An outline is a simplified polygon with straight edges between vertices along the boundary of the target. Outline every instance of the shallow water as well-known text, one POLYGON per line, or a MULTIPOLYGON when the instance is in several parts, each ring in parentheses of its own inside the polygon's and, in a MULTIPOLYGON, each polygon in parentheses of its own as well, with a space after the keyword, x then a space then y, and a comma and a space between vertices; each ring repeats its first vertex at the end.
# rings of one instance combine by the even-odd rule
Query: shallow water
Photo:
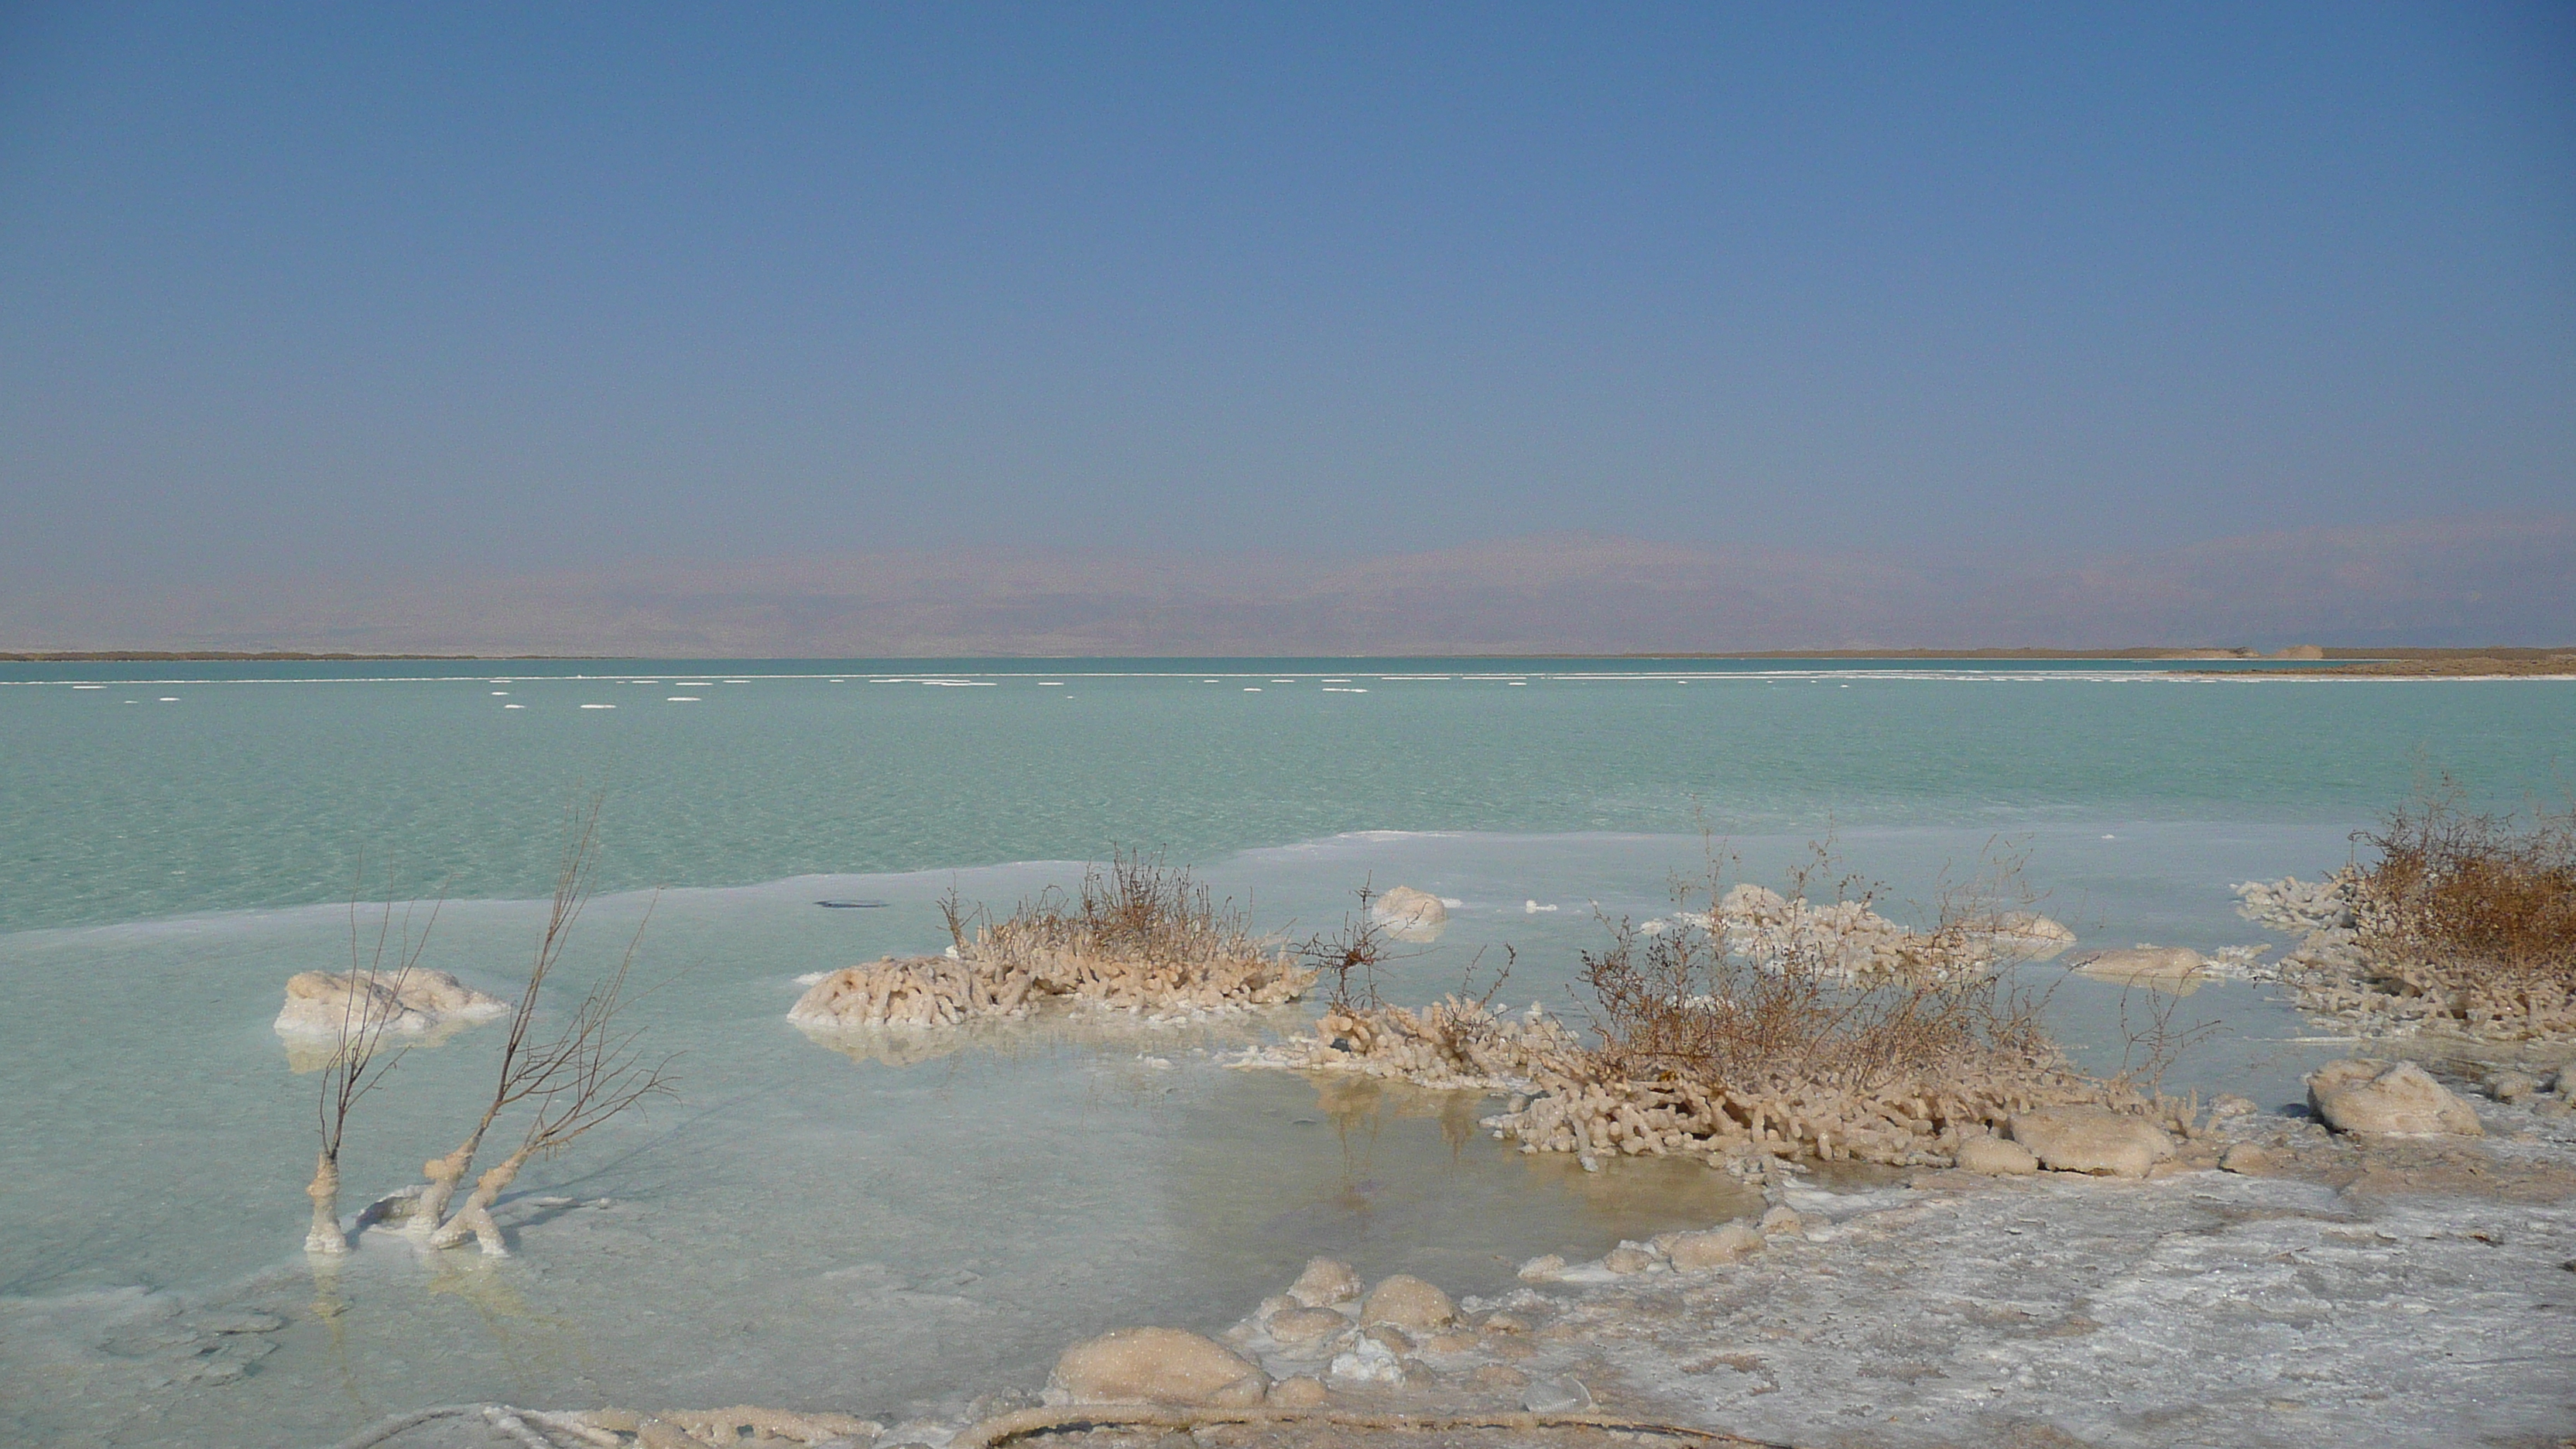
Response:
MULTIPOLYGON (((1411 885, 1462 901, 1445 936, 1388 967, 1387 994, 1419 1002, 1516 953, 1504 999, 1569 1008, 1578 952, 1604 939, 1596 917, 1664 913, 1671 876, 1705 871, 1713 831, 1735 877, 1774 881, 1818 832, 1905 903, 2002 841, 2088 944, 2222 946, 2270 939, 2233 915, 2230 881, 2323 869, 2421 767, 2453 767, 2491 797, 2548 788, 2576 719, 2576 685, 2182 682, 2139 671, 1653 671, 1622 666, 1391 667, 1383 663, 1136 671, 975 666, 992 688, 773 666, 544 680, 418 665, 448 678, 211 682, 74 690, 67 679, 0 690, 0 992, 0 1150, 14 1166, 0 1205, 0 1374, 8 1438, 62 1443, 324 1442, 377 1414, 438 1401, 792 1403, 885 1415, 1035 1378, 1068 1338, 1125 1321, 1221 1327, 1321 1251, 1472 1292, 1500 1285, 1520 1259, 1728 1217, 1748 1201, 1703 1167, 1623 1161, 1596 1175, 1492 1141, 1464 1098, 1223 1068, 1224 1052, 1302 1021, 1304 1009, 1220 1027, 1016 1027, 904 1066, 835 1053, 782 1021, 799 973, 940 943, 940 892, 1003 903, 1075 878, 1113 840, 1159 842, 1289 936, 1337 924, 1360 883, 1411 885), (286 975, 347 959, 347 891, 362 852, 412 891, 447 883, 427 963, 504 992, 534 939, 557 817, 576 784, 606 781, 607 886, 577 936, 576 967, 615 953, 650 902, 639 962, 654 1043, 679 1052, 680 1096, 530 1169, 508 1205, 519 1257, 428 1261, 379 1240, 318 1286, 299 1252, 313 1097, 269 1028, 286 975), (174 1384, 168 1351, 99 1352, 140 1291, 269 1309, 290 1320, 244 1376, 214 1387, 174 1384), (882 910, 819 910, 821 899, 884 900, 882 910)), ((349 1200, 414 1179, 475 1106, 495 1028, 475 1027, 409 1056, 352 1130, 349 1200)), ((2293 1100, 2301 1070, 2334 1053, 2262 987, 2216 982, 2179 1002, 2177 1023, 2225 1022, 2170 1073, 2171 1086, 2293 1100)), ((2115 1069, 2149 1001, 2073 977, 2051 999, 2060 1033, 2091 1065, 2115 1069)))

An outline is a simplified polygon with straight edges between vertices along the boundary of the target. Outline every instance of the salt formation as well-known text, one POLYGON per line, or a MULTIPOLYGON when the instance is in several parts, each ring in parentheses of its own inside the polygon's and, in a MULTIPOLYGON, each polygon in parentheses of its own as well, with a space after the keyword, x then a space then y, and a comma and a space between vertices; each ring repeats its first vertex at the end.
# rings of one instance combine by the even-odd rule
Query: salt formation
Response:
POLYGON ((1436 939, 1444 930, 1448 920, 1446 905, 1438 896, 1399 884, 1378 897, 1370 905, 1371 916, 1391 937, 1410 942, 1426 942, 1436 939))
POLYGON ((2322 1066, 2307 1078, 2311 1105, 2318 1118, 2334 1129, 2347 1133, 2484 1135, 2475 1112, 2417 1065, 2345 1059, 2322 1066))
POLYGON ((1474 1001, 1453 997, 1423 1008, 1331 1009, 1316 1022, 1314 1037, 1242 1059, 1245 1066, 1362 1073, 1434 1088, 1513 1092, 1508 1111, 1482 1119, 1485 1127, 1519 1141, 1524 1152, 1572 1152, 1590 1161, 1617 1155, 1695 1155, 1749 1174, 1768 1156, 1870 1161, 1893 1166, 1950 1166, 1963 1143, 2005 1130, 2016 1114, 2061 1105, 2108 1108, 2152 1132, 2146 1113, 2166 1120, 2172 1111, 2125 1084, 2088 1078, 2051 1051, 1966 1065, 1936 1082, 1899 1080, 1876 1086, 1798 1080, 1787 1072, 1760 1083, 1708 1084, 1676 1076, 1646 1081, 1619 1077, 1557 1019, 1535 1010, 1515 1020, 1474 1001))
POLYGON ((345 973, 306 971, 292 976, 286 984, 284 1005, 273 1026, 280 1036, 336 1042, 353 1022, 370 1022, 380 1031, 417 1036, 449 1023, 487 1020, 510 1013, 510 1003, 465 986, 452 973, 413 966, 399 972, 354 971, 345 973))
POLYGON ((2004 959, 2035 959, 2055 955, 2074 942, 2074 932, 2054 920, 2026 911, 2001 913, 1989 919, 1947 921, 1929 932, 1913 931, 1877 913, 1865 898, 1818 903, 1744 882, 1724 892, 1713 915, 1683 913, 1675 923, 1697 929, 1719 931, 1726 949, 1773 970, 1804 969, 1852 980, 1937 981, 1992 967, 2004 959))
POLYGON ((1050 1404, 1109 1404, 1140 1403, 1247 1407, 1262 1402, 1271 1380, 1259 1366, 1212 1340, 1181 1330, 1145 1327, 1117 1330, 1074 1345, 1062 1354, 1049 1378, 1043 1399, 1050 1404))
POLYGON ((1284 1004, 1299 997, 1316 977, 1286 951, 1257 940, 1231 905, 1220 908, 1186 873, 1137 856, 1120 855, 1107 875, 1094 867, 1071 902, 1051 892, 995 923, 951 898, 943 903, 953 943, 946 956, 892 957, 827 973, 790 1010, 789 1021, 812 1031, 847 1031, 899 1026, 948 1026, 974 1019, 1013 1017, 1047 1001, 1132 1012, 1223 1013, 1284 1004))
POLYGON ((787 1019, 808 1030, 841 1031, 899 1026, 946 1026, 974 1019, 1018 1016, 1040 1003, 1057 1002, 1132 1012, 1229 1012, 1283 1004, 1297 998, 1314 981, 1314 973, 1282 955, 1264 955, 1254 951, 1192 962, 1109 957, 1074 948, 1038 951, 997 949, 986 936, 958 956, 889 957, 825 974, 796 1002, 787 1019))
POLYGON ((2199 953, 2186 948, 2142 945, 2135 948, 2107 950, 2090 953, 2075 962, 2076 969, 2084 974, 2127 985, 2139 985, 2165 990, 2184 990, 2203 972, 2208 963, 2199 953))
POLYGON ((2013 1140, 2028 1149, 2041 1166, 2057 1171, 2136 1178, 2146 1177, 2157 1163, 2175 1156, 2175 1145, 2163 1130, 2135 1116, 2114 1112, 2095 1106, 2068 1106, 2014 1114, 2009 1123, 2013 1140))
POLYGON ((2555 1041, 2576 1037, 2576 999, 2544 982, 2484 984, 2475 969, 2457 962, 2422 959, 2423 953, 2392 946, 2410 935, 2399 914, 2373 900, 2364 871, 2348 867, 2321 881, 2246 882, 2235 885, 2240 915, 2271 929, 2303 937, 2268 973, 2290 988, 2303 1011, 2373 1037, 2449 1036, 2478 1041, 2555 1041))

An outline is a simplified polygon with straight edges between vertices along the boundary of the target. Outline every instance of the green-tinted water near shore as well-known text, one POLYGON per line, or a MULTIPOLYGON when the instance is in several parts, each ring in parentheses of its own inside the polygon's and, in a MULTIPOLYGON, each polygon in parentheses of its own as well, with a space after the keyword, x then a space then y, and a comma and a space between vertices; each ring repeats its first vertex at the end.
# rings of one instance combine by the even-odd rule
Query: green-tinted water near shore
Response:
MULTIPOLYGON (((1820 834, 1905 902, 2000 840, 2089 943, 2221 946, 2269 939, 2233 915, 2230 882, 2334 866, 2350 833, 2436 770, 2495 802, 2562 795, 2576 732, 2576 684, 2193 679, 2135 666, 1895 668, 1470 661, 6 666, 0 686, 0 1146, 14 1166, 0 1214, 0 1371, 8 1438, 51 1443, 325 1442, 375 1413, 443 1400, 785 1402, 886 1414, 963 1389, 1028 1380, 1069 1336, 1125 1321, 1221 1326, 1319 1250, 1485 1292, 1530 1252, 1580 1250, 1741 1209, 1718 1173, 1628 1162, 1596 1176, 1492 1142, 1459 1099, 1224 1070, 1222 1053, 1303 1016, 1163 1032, 1003 1030, 908 1067, 841 1057, 784 1025, 797 974, 939 942, 935 897, 948 888, 1000 903, 1072 879, 1116 842, 1161 847, 1291 934, 1334 924, 1361 883, 1414 885, 1459 901, 1449 933, 1391 971, 1394 995, 1421 1000, 1516 948, 1509 998, 1563 1003, 1596 918, 1663 911, 1668 878, 1732 851, 1739 875, 1771 880, 1820 834), (611 953, 650 900, 645 1021, 681 1058, 682 1096, 533 1170, 509 1206, 518 1257, 432 1261, 377 1243, 318 1285, 298 1246, 314 1104, 269 1027, 287 974, 345 960, 350 889, 446 898, 427 963, 504 990, 532 943, 567 801, 603 790, 603 895, 576 949, 611 953), (288 1320, 239 1378, 203 1385, 102 1327, 178 1302, 259 1306, 288 1320)), ((352 1132, 351 1198, 410 1179, 470 1109, 490 1044, 476 1027, 410 1057, 352 1132)), ((2228 1023, 2175 1077, 2282 1101, 2323 1044, 2264 987, 2221 982, 2184 1003, 2228 1023)), ((2060 988, 2058 1027, 2088 1062, 2116 1062, 2118 993, 2079 979, 2060 988)))

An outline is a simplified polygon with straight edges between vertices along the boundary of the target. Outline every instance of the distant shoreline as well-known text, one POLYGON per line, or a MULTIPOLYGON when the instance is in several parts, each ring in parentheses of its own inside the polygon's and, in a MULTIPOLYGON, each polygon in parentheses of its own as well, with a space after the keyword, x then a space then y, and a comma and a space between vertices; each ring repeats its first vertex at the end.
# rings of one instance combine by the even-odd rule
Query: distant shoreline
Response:
POLYGON ((1702 661, 1739 660, 2157 662, 2244 662, 2270 665, 2265 674, 2409 676, 2576 674, 2576 647, 2360 648, 2324 647, 2265 654, 2242 648, 2138 646, 2114 649, 1976 648, 1817 649, 1740 651, 1500 652, 1316 655, 1277 654, 1232 656, 1200 654, 1075 656, 987 654, 924 656, 805 656, 801 655, 663 656, 608 654, 512 654, 265 651, 58 650, 0 651, 0 663, 151 662, 546 662, 774 658, 1064 660, 1087 657, 1269 660, 1286 658, 1383 659, 1702 661))
POLYGON ((2430 647, 2390 647, 2386 650, 2345 650, 2341 647, 2276 652, 2140 645, 2116 650, 1623 650, 1616 652, 1491 652, 1411 652, 1407 655, 382 655, 304 650, 0 650, 0 663, 153 663, 157 660, 196 660, 200 663, 364 663, 368 660, 420 660, 424 663, 570 663, 574 660, 717 660, 750 660, 754 657, 843 657, 871 660, 1070 660, 1074 657, 1121 657, 1125 660, 1225 660, 1289 660, 1293 657, 1342 660, 1650 660, 1921 660, 2123 660, 2127 663, 2262 663, 2276 666, 2263 673, 2298 673, 2302 676, 2463 676, 2467 673, 2576 673, 2576 647, 2467 647, 2463 650, 2434 650, 2430 647))

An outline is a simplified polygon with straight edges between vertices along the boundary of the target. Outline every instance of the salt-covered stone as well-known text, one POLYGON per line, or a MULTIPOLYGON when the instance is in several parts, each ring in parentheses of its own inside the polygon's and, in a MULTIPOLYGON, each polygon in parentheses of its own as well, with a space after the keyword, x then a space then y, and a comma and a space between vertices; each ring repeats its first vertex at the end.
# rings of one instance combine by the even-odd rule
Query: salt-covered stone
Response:
POLYGON ((1566 1260, 1559 1254, 1545 1254, 1526 1261, 1517 1269, 1517 1277, 1524 1282, 1540 1282, 1551 1281, 1562 1277, 1568 1267, 1566 1260))
POLYGON ((1144 1327, 1117 1330, 1069 1347, 1059 1359, 1046 1385, 1048 1401, 1063 1404, 1142 1403, 1247 1407, 1261 1402, 1270 1381, 1257 1365, 1208 1338, 1179 1329, 1144 1327))
POLYGON ((2250 1142, 2240 1142, 2230 1146, 2220 1158, 2219 1165, 2222 1170, 2232 1173, 2247 1175, 2266 1175, 2277 1167, 2275 1155, 2261 1144, 2250 1142))
POLYGON ((1379 896, 1371 903, 1371 914, 1388 933, 1404 940, 1427 941, 1437 937, 1448 922, 1446 907, 1440 898, 1424 891, 1399 885, 1379 896))
POLYGON ((1803 1217, 1795 1210, 1785 1205, 1774 1205, 1766 1211, 1760 1221, 1759 1228, 1764 1237, 1800 1238, 1804 1236, 1805 1224, 1803 1217))
POLYGON ((2253 1114, 2259 1109, 2256 1103, 2242 1095, 2224 1094, 2212 1099, 2208 1113, 2213 1120, 2220 1120, 2253 1114))
POLYGON ((1673 1268, 1681 1272, 1699 1271, 1738 1261, 1763 1247, 1764 1237, 1760 1231, 1744 1223, 1727 1223, 1710 1230, 1670 1234, 1658 1240, 1673 1268))
POLYGON ((1330 1395, 1321 1380, 1308 1375, 1295 1375, 1281 1380, 1271 1386, 1266 1398, 1267 1404, 1282 1408, 1310 1408, 1326 1403, 1330 1395))
POLYGON ((2036 959, 2048 959, 2061 953, 2077 942, 2076 933, 2064 924, 2043 915, 2025 911, 2007 913, 1996 922, 1995 934, 2000 943, 2010 946, 2023 955, 2036 959))
POLYGON ((2495 1075, 2487 1082, 2488 1094, 2497 1101, 2512 1104, 2532 1095, 2539 1090, 2538 1082, 2528 1074, 2516 1071, 2505 1071, 2495 1075))
POLYGON ((2141 946, 2133 949, 2107 950, 2093 953, 2077 962, 2077 969, 2088 975, 2117 982, 2140 984, 2177 984, 2198 975, 2207 964, 2201 954, 2186 948, 2141 946))
POLYGON ((1286 1296, 1305 1307, 1321 1308, 1358 1299, 1363 1291, 1363 1282, 1351 1265, 1333 1259, 1317 1257, 1310 1260, 1296 1281, 1289 1286, 1286 1296))
POLYGON ((1399 1356, 1378 1339, 1361 1335, 1356 1337, 1348 1349, 1331 1360, 1327 1372, 1331 1378, 1357 1384, 1380 1384, 1400 1387, 1405 1381, 1405 1372, 1399 1356))
POLYGON ((1996 1176, 2033 1174, 2038 1170, 2038 1159, 2028 1147, 2020 1143, 1987 1136, 1968 1138, 1961 1143, 1955 1156, 1956 1167, 1966 1171, 1996 1176))
POLYGON ((1655 1255, 1636 1245, 1623 1243, 1606 1254, 1602 1261, 1603 1268, 1614 1274, 1629 1275, 1645 1272, 1656 1263, 1655 1255))
POLYGON ((2311 1108, 2328 1126, 2346 1133, 2441 1133, 2475 1136, 2484 1134, 2475 1112, 2415 1064, 2343 1059, 2324 1065, 2307 1078, 2311 1108))
POLYGON ((1511 1313, 1498 1311, 1487 1315, 1476 1325, 1484 1332, 1506 1334, 1521 1334, 1529 1331, 1529 1324, 1523 1319, 1511 1313))
POLYGON ((1360 1318, 1366 1325, 1383 1323, 1410 1330, 1428 1330, 1445 1326, 1457 1320, 1455 1306, 1449 1296, 1433 1284, 1411 1275, 1396 1274, 1383 1279, 1368 1293, 1360 1318))
POLYGON ((1294 1307, 1278 1313, 1268 1320, 1267 1329, 1273 1339, 1282 1344, 1308 1343, 1320 1340, 1349 1327, 1349 1320, 1331 1309, 1294 1307))
POLYGON ((2041 1164, 2053 1170, 2127 1177, 2145 1177, 2157 1162, 2175 1155, 2174 1143, 2166 1133, 2142 1119, 2093 1106, 2069 1106, 2016 1114, 2010 1121, 2012 1139, 2029 1149, 2041 1164))
POLYGON ((472 989, 447 972, 415 967, 404 971, 335 973, 315 971, 297 973, 286 983, 284 1003, 273 1029, 284 1036, 338 1039, 344 1033, 365 1028, 416 1036, 444 1023, 484 1020, 510 1013, 511 1003, 472 989))

